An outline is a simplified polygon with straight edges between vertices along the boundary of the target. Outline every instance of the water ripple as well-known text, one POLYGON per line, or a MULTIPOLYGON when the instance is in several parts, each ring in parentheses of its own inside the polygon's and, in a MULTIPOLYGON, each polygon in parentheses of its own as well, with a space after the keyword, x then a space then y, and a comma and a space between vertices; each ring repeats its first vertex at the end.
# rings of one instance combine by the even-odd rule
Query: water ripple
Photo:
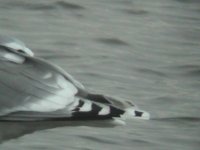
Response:
POLYGON ((174 1, 185 3, 199 3, 200 1, 198 0, 176 0, 174 1))
POLYGON ((177 73, 178 71, 178 75, 179 74, 186 77, 198 77, 199 79, 200 73, 200 65, 197 65, 193 64, 195 65, 183 65, 171 67, 171 69, 174 69, 177 73))
POLYGON ((55 3, 58 7, 59 6, 66 9, 77 10, 81 10, 85 9, 83 6, 76 4, 63 1, 58 1, 55 3))
POLYGON ((101 143, 106 144, 104 143, 109 144, 115 144, 119 145, 119 143, 106 139, 104 139, 97 137, 88 136, 80 135, 79 137, 90 140, 94 142, 101 143))
POLYGON ((151 142, 140 139, 134 139, 130 141, 133 142, 135 144, 136 144, 144 145, 149 144, 147 145, 152 144, 151 142))
POLYGON ((139 10, 135 9, 124 9, 121 11, 127 14, 134 15, 145 15, 149 13, 149 12, 145 10, 143 10, 137 9, 139 10))
POLYGON ((81 10, 86 9, 83 6, 73 3, 63 1, 59 1, 52 3, 47 3, 49 4, 43 3, 33 3, 25 1, 19 1, 21 2, 15 1, 16 2, 12 1, 13 2, 7 2, 3 3, 0 7, 3 8, 7 8, 5 9, 9 8, 11 9, 16 8, 32 10, 51 10, 59 8, 62 8, 68 10, 81 10))
POLYGON ((164 73, 159 71, 146 68, 136 68, 137 71, 141 73, 152 75, 155 75, 160 77, 164 77, 168 76, 164 73))
POLYGON ((98 42, 110 45, 114 45, 127 46, 130 44, 118 38, 99 38, 95 41, 99 41, 98 42))
POLYGON ((165 121, 179 123, 186 122, 184 123, 188 122, 195 123, 200 123, 200 117, 194 117, 186 116, 183 116, 179 117, 172 117, 160 118, 156 118, 152 120, 165 121))
POLYGON ((59 54, 53 54, 51 55, 40 55, 40 57, 47 59, 59 59, 57 58, 62 59, 77 59, 81 58, 81 56, 75 55, 71 55, 65 54, 67 55, 59 54))

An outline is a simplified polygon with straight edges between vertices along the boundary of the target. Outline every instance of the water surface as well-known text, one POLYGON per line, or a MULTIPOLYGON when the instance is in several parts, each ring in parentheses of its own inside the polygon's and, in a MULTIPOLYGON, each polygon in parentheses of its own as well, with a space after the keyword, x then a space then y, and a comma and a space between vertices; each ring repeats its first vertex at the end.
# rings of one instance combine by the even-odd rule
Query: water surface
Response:
POLYGON ((41 150, 39 149, 58 150, 68 149, 77 150, 99 150, 103 149, 130 150, 134 149, 149 150, 167 150, 172 149, 179 150, 198 150, 200 145, 200 91, 199 93, 200 84, 200 2, 196 0, 105 0, 45 0, 37 1, 13 0, 1 1, 0 8, 0 26, 1 34, 10 35, 17 37, 26 43, 34 51, 37 56, 42 57, 62 67, 83 83, 89 90, 98 93, 102 93, 113 96, 120 99, 130 100, 145 110, 149 111, 153 117, 151 121, 128 120, 126 126, 113 126, 106 122, 95 121, 91 122, 37 122, 33 123, 7 122, 0 122, 0 138, 1 142, 0 149, 7 150, 41 150))

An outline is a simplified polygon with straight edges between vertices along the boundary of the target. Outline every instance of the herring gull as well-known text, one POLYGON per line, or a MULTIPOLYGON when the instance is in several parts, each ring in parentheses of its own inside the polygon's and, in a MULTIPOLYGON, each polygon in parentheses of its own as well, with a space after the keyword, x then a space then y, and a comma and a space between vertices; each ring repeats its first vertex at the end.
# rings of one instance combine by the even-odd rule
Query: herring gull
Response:
POLYGON ((6 36, 0 36, 0 120, 19 121, 57 120, 90 120, 113 119, 120 118, 118 119, 124 120, 128 118, 149 119, 150 117, 149 113, 140 109, 131 102, 129 101, 119 101, 112 97, 99 94, 94 94, 86 90, 83 85, 60 67, 41 58, 35 57, 33 52, 21 41, 15 38, 6 36))

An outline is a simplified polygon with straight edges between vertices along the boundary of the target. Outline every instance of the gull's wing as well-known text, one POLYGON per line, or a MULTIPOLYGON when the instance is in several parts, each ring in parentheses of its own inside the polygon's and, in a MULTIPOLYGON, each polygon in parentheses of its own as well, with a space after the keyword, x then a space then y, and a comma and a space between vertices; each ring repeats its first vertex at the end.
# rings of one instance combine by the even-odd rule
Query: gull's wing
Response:
POLYGON ((60 67, 47 61, 43 59, 37 58, 35 57, 34 59, 30 58, 31 59, 33 60, 31 61, 36 61, 36 62, 44 65, 45 63, 45 67, 58 72, 63 75, 65 79, 72 83, 78 90, 78 91, 77 95, 81 97, 85 97, 89 94, 87 90, 85 90, 85 88, 80 82, 73 78, 73 77, 60 67))
POLYGON ((28 111, 45 112, 56 111, 62 109, 68 105, 74 102, 76 93, 77 94, 78 90, 72 81, 67 80, 67 76, 62 73, 59 69, 45 61, 35 58, 31 57, 27 57, 25 62, 22 64, 16 64, 11 62, 0 60, 0 116, 6 115, 6 114, 18 111, 28 111))

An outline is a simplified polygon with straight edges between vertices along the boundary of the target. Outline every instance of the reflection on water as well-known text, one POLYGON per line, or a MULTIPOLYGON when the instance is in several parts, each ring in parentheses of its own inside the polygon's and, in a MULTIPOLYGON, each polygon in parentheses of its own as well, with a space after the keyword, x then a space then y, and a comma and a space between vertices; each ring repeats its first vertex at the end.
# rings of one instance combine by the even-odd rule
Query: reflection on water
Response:
POLYGON ((61 66, 79 80, 90 90, 99 93, 104 93, 118 98, 131 100, 152 114, 153 120, 147 121, 129 120, 126 126, 119 126, 115 127, 108 122, 18 122, 0 122, 0 135, 1 143, 0 148, 5 150, 16 149, 94 149, 115 149, 129 150, 134 148, 143 150, 194 149, 199 149, 200 137, 199 118, 200 108, 199 93, 200 81, 199 77, 200 73, 200 63, 199 59, 200 53, 200 0, 150 0, 146 1, 134 0, 84 0, 44 0, 40 1, 10 0, 0 2, 0 20, 1 34, 14 35, 26 43, 37 55, 61 66))
POLYGON ((84 126, 93 127, 110 128, 118 125, 113 122, 108 120, 109 121, 92 121, 88 122, 82 121, 46 121, 28 122, 20 122, 4 121, 0 123, 0 130, 1 128, 0 137, 0 143, 4 142, 4 141, 16 138, 23 136, 27 134, 33 133, 33 132, 41 130, 54 128, 59 127, 69 127, 84 126))

